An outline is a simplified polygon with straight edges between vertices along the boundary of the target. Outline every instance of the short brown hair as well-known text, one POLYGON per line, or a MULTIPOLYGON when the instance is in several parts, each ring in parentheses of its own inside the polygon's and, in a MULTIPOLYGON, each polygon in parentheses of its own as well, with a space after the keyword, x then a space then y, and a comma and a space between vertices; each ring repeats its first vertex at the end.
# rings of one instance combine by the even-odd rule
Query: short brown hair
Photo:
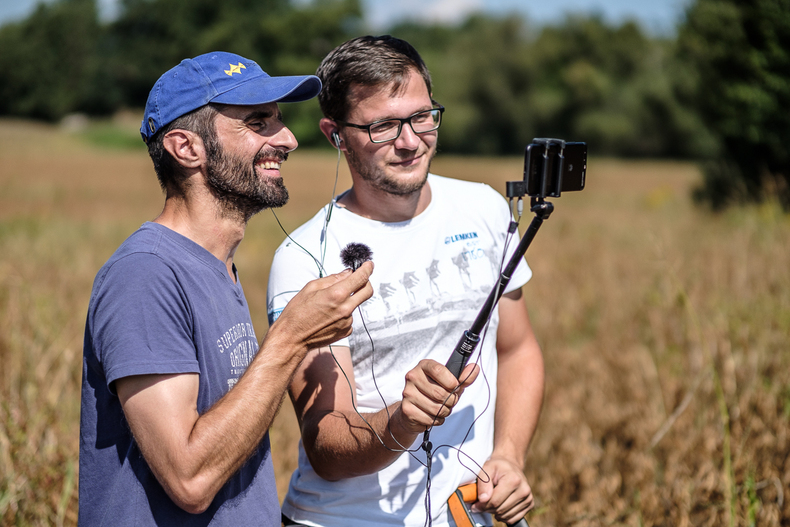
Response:
POLYGON ((182 168, 164 147, 163 142, 164 136, 169 132, 176 129, 191 131, 198 135, 206 145, 216 142, 215 118, 219 111, 217 105, 209 104, 200 107, 186 114, 179 117, 158 131, 148 142, 148 151, 153 163, 158 180, 163 190, 183 190, 182 168))
POLYGON ((319 103, 324 116, 333 120, 345 120, 349 110, 349 91, 353 85, 373 86, 394 83, 395 89, 399 88, 411 69, 416 70, 422 77, 430 95, 431 91, 431 77, 426 65, 415 48, 405 41, 388 35, 358 37, 342 44, 329 53, 323 60, 316 73, 324 85, 318 96, 319 103))

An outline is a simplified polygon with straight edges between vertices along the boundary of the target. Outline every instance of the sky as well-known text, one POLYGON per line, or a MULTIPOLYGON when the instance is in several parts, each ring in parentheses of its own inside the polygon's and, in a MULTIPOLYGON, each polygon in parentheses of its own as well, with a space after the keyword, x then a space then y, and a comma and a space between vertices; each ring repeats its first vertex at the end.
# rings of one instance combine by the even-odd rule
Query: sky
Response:
MULTIPOLYGON (((648 32, 655 35, 670 35, 683 16, 684 9, 692 0, 362 0, 368 23, 373 30, 381 30, 398 21, 411 18, 431 22, 457 23, 473 12, 482 12, 494 15, 517 13, 525 16, 530 23, 537 25, 561 22, 567 14, 589 15, 598 14, 606 21, 613 24, 619 24, 627 20, 636 20, 648 32)), ((0 25, 6 22, 22 19, 29 15, 40 0, 0 0, 0 25)), ((105 18, 111 18, 115 12, 116 0, 99 0, 100 10, 105 18)), ((306 2, 310 0, 296 0, 306 2)))

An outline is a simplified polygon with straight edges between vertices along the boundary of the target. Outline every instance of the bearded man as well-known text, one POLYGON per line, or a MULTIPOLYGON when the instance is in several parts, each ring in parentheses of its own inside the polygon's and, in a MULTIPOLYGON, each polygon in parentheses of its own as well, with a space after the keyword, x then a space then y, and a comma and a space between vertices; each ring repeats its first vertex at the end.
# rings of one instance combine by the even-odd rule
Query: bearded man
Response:
POLYGON ((85 331, 82 391, 79 522, 83 525, 280 525, 280 510, 276 491, 268 431, 292 376, 309 349, 324 346, 351 333, 351 312, 373 293, 368 281, 372 264, 310 282, 282 314, 259 345, 233 258, 251 217, 264 208, 281 206, 289 199, 279 169, 298 142, 284 123, 277 103, 304 101, 317 95, 322 85, 315 76, 270 77, 253 61, 230 53, 214 52, 183 61, 160 77, 149 94, 141 129, 166 199, 161 214, 131 235, 100 270, 94 282, 85 331))

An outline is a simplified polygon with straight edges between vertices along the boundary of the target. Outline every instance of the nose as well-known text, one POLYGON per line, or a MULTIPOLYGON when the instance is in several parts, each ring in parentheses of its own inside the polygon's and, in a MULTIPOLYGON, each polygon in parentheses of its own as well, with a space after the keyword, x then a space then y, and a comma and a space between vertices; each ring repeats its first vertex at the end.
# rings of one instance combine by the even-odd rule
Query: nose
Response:
POLYGON ((395 146, 397 149, 416 150, 418 147, 422 139, 414 131, 409 123, 403 123, 401 129, 401 133, 395 141, 395 146))
POLYGON ((288 152, 295 150, 298 146, 298 142, 293 134, 287 126, 283 125, 272 137, 270 144, 275 147, 283 148, 288 152))

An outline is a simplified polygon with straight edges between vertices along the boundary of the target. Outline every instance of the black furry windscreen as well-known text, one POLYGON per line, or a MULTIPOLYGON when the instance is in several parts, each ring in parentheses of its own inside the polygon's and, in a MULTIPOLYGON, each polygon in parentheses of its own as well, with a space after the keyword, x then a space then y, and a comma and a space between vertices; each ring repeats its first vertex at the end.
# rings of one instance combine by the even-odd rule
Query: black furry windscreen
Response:
POLYGON ((349 243, 340 253, 341 260, 344 266, 353 270, 356 271, 363 263, 372 259, 372 250, 367 245, 360 243, 349 243))

